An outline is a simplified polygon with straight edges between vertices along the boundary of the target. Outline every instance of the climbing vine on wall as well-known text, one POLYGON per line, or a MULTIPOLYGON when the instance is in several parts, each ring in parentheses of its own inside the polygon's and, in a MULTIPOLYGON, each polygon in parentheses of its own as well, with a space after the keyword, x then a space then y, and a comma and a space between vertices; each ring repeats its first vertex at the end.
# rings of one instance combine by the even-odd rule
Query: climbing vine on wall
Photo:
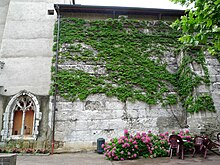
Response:
POLYGON ((202 50, 203 49, 193 49, 185 48, 184 51, 184 57, 183 55, 181 66, 180 66, 176 75, 178 80, 176 85, 177 87, 178 93, 183 106, 188 112, 193 113, 191 112, 206 111, 210 111, 214 112, 215 110, 213 101, 211 97, 207 94, 195 94, 195 88, 202 84, 209 85, 210 82, 207 68, 205 65, 205 56, 202 50), (198 66, 200 71, 203 76, 199 76, 199 75, 192 71, 193 65, 192 66, 193 63, 197 65, 198 66))
MULTIPOLYGON (((174 67, 166 62, 170 58, 174 59, 180 52, 181 45, 177 40, 179 33, 171 28, 168 23, 160 21, 142 21, 126 19, 118 19, 96 20, 91 21, 74 18, 63 18, 61 22, 59 48, 59 70, 56 79, 52 86, 52 90, 55 83, 58 87, 58 94, 68 100, 72 101, 78 99, 85 100, 90 94, 103 93, 110 97, 115 95, 120 101, 133 100, 143 101, 149 104, 156 104, 161 103, 164 105, 173 105, 180 101, 185 102, 192 94, 193 88, 202 83, 207 83, 207 74, 201 77, 197 76, 188 68, 188 64, 193 60, 198 62, 200 58, 200 64, 204 67, 204 55, 200 57, 199 55, 194 58, 187 56, 183 58, 182 64, 178 71, 173 72, 169 72, 169 67, 174 67)), ((55 35, 57 32, 57 28, 55 28, 55 35)), ((55 76, 53 76, 52 80, 55 80, 55 76)), ((55 42, 54 49, 57 47, 55 42)), ((185 106, 187 108, 192 106, 185 106)))

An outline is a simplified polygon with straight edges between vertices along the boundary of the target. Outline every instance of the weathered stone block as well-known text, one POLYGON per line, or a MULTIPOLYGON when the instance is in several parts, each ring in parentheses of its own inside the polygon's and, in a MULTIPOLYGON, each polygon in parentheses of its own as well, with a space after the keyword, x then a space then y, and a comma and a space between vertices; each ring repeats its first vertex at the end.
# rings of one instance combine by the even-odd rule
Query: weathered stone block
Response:
POLYGON ((141 123, 143 127, 142 126, 142 130, 143 130, 147 131, 143 128, 145 127, 152 128, 156 128, 157 124, 157 118, 155 117, 147 117, 149 118, 139 119, 139 123, 141 123))
POLYGON ((90 120, 92 121, 87 121, 87 129, 92 130, 101 130, 108 129, 110 124, 110 121, 112 120, 90 120))
POLYGON ((214 90, 220 91, 220 82, 215 82, 217 83, 213 83, 213 90, 216 91, 214 90))
POLYGON ((139 110, 144 110, 149 107, 148 106, 146 103, 138 101, 137 101, 133 103, 131 102, 126 102, 127 110, 136 110, 134 109, 139 110))
POLYGON ((219 65, 219 63, 217 59, 210 56, 210 58, 206 58, 206 63, 209 65, 216 66, 214 65, 219 65))
POLYGON ((209 90, 207 86, 205 85, 201 85, 197 87, 197 91, 200 93, 209 93, 209 90))
MULTIPOLYGON (((216 75, 215 78, 216 76, 216 81, 219 82, 220 82, 220 75, 216 75)), ((211 76, 210 75, 210 77, 211 77, 211 76)))
POLYGON ((85 104, 85 110, 93 110, 91 111, 95 110, 99 110, 100 111, 105 109, 105 106, 103 102, 99 101, 86 101, 85 104))
POLYGON ((157 120, 157 127, 158 127, 160 132, 162 132, 167 129, 169 128, 172 129, 175 127, 181 128, 179 127, 185 124, 183 123, 182 118, 182 117, 177 116, 178 120, 176 118, 172 117, 158 117, 157 120))
POLYGON ((84 102, 78 101, 76 101, 72 103, 72 108, 73 110, 82 111, 84 110, 84 102))
POLYGON ((86 99, 86 101, 105 101, 107 97, 106 96, 105 94, 96 94, 92 95, 89 95, 86 99))
POLYGON ((210 74, 209 79, 211 82, 215 82, 220 80, 220 76, 218 77, 214 75, 211 75, 210 74))
POLYGON ((212 66, 207 66, 208 70, 210 75, 218 75, 219 74, 217 70, 212 66))
POLYGON ((71 110, 63 110, 61 111, 57 111, 56 114, 56 120, 57 120, 60 121, 58 120, 63 121, 72 119, 76 119, 76 117, 71 110))
POLYGON ((124 108, 124 103, 120 102, 121 101, 113 102, 106 101, 106 109, 113 110, 123 110, 124 108))
POLYGON ((71 109, 69 110, 73 109, 73 103, 71 102, 62 102, 62 109, 71 109))

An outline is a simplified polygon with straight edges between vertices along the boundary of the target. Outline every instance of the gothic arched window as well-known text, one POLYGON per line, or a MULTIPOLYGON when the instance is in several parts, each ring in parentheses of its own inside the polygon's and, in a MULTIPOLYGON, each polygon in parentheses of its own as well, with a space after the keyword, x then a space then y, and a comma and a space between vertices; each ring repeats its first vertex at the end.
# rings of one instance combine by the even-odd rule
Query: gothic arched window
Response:
POLYGON ((12 135, 32 135, 33 131, 34 122, 35 106, 33 101, 29 96, 25 95, 23 96, 19 96, 21 97, 17 98, 15 106, 13 113, 13 122, 12 135))
POLYGON ((21 91, 21 92, 14 96, 9 102, 6 108, 6 110, 4 114, 4 123, 2 132, 1 132, 3 141, 4 140, 11 139, 36 139, 38 132, 39 121, 41 120, 41 114, 39 104, 37 98, 32 94, 26 91, 21 91))

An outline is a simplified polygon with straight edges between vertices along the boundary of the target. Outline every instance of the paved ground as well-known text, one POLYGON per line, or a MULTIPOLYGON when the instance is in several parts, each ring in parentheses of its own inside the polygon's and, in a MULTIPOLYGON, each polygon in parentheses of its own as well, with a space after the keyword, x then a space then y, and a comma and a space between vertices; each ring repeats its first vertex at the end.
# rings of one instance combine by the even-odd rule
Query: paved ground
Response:
POLYGON ((169 157, 163 158, 159 158, 149 159, 141 158, 136 160, 116 161, 110 161, 105 159, 104 155, 96 154, 98 153, 89 152, 87 153, 82 153, 56 154, 48 156, 18 156, 17 159, 17 165, 220 165, 220 156, 212 155, 208 155, 208 158, 206 159, 203 158, 198 155, 194 158, 190 156, 185 157, 185 159, 183 160, 176 158, 178 157, 173 157, 173 159, 167 158, 169 157))

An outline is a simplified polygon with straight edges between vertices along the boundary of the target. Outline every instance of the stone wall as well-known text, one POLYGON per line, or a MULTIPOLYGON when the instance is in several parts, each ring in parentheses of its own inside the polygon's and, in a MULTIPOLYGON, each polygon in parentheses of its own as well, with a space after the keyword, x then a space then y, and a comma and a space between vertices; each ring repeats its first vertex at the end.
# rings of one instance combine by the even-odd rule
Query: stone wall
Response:
MULTIPOLYGON (((195 92, 198 94, 199 93, 208 93, 212 96, 216 112, 217 113, 205 112, 201 112, 192 114, 188 114, 188 124, 193 132, 203 133, 207 134, 216 139, 216 135, 219 131, 220 133, 220 101, 219 103, 220 97, 220 64, 218 60, 213 56, 207 55, 206 58, 206 65, 208 69, 210 81, 210 86, 208 86, 202 85, 197 88, 195 92)), ((199 67, 195 65, 195 66, 191 68, 198 74, 203 74, 203 72, 199 67)))
MULTIPOLYGON (((45 148, 50 148, 51 144, 50 142, 51 136, 51 128, 48 124, 49 117, 49 113, 48 112, 50 111, 49 106, 49 96, 37 96, 40 106, 40 112, 42 117, 39 123, 38 131, 39 133, 36 139, 37 140, 32 140, 29 142, 26 140, 21 139, 19 140, 10 140, 5 141, 8 145, 9 147, 28 148, 27 146, 29 146, 31 149, 34 145, 34 148, 40 148, 38 149, 45 148), (23 147, 24 146, 26 147, 23 147)), ((5 103, 0 105, 2 105, 0 113, 1 117, 3 117, 3 113, 2 109, 6 110, 5 109, 12 97, 8 96, 1 96, 0 99, 0 103, 3 102, 5 103)), ((2 122, 1 124, 3 124, 2 122)))
MULTIPOLYGON (((104 138, 108 141, 112 138, 122 136, 124 128, 132 132, 142 131, 146 131, 150 130, 155 133, 160 133, 168 131, 177 130, 185 126, 185 113, 180 104, 172 106, 163 107, 160 103, 156 105, 149 105, 143 102, 138 101, 134 102, 128 102, 130 101, 123 102, 114 97, 108 97, 104 94, 89 95, 84 101, 77 100, 73 102, 65 100, 61 97, 58 98, 57 103, 57 107, 55 123, 55 130, 56 152, 64 152, 96 149, 96 142, 98 138, 104 138)), ((58 71, 65 70, 79 70, 89 74, 98 75, 106 75, 107 73, 105 63, 95 63, 91 61, 61 60, 58 66, 58 71)), ((174 49, 171 48, 161 55, 161 63, 167 63, 167 70, 172 73, 176 73, 178 68, 177 58, 175 56, 174 49)), ((80 44, 84 48, 91 50, 96 55, 97 51, 89 45, 79 42, 81 43, 72 43, 72 45, 80 44)), ((71 44, 67 43, 62 45, 61 51, 65 51, 71 44)), ((173 87, 170 83, 169 88, 170 93, 175 92, 173 87)), ((159 60, 156 56, 148 57, 152 60, 159 60)))
POLYGON ((57 151, 73 151, 93 149, 96 147, 96 142, 98 138, 106 138, 104 139, 109 140, 114 137, 118 137, 123 134, 123 130, 126 129, 130 130, 131 132, 152 130, 155 133, 170 131, 174 129, 179 129, 182 120, 181 107, 177 107, 165 108, 160 105, 150 106, 143 102, 126 102, 124 103, 113 97, 111 98, 107 97, 103 94, 90 95, 85 101, 78 100, 74 102, 69 102, 61 98, 58 99, 58 103, 57 107, 58 111, 56 113, 56 124, 55 139, 58 143, 60 142, 61 146, 57 145, 57 151), (178 117, 179 121, 173 116, 173 113, 178 117))
MULTIPOLYGON (((91 95, 84 101, 77 100, 73 102, 69 102, 59 97, 58 100, 56 116, 56 129, 55 133, 56 147, 56 152, 87 150, 96 148, 96 142, 98 138, 104 138, 109 141, 113 137, 118 137, 122 135, 125 128, 132 132, 152 130, 155 133, 159 133, 173 130, 179 130, 186 123, 191 131, 198 134, 203 133, 209 134, 213 138, 219 130, 220 122, 220 111, 219 102, 220 96, 219 77, 220 63, 212 56, 206 56, 206 63, 209 73, 211 82, 209 86, 203 84, 196 88, 194 92, 197 95, 205 93, 211 94, 216 108, 216 113, 206 112, 201 112, 192 114, 188 113, 187 116, 187 121, 185 121, 185 113, 180 105, 169 107, 163 107, 160 105, 150 106, 143 102, 122 102, 114 97, 110 98, 102 94, 91 95)), ((92 67, 88 67, 83 63, 76 65, 68 63, 68 65, 60 65, 60 67, 64 69, 73 68, 84 68, 83 70, 89 73, 93 71, 92 67)), ((198 75, 202 76, 204 72, 199 64, 193 63, 190 68, 198 75)), ((177 66, 175 61, 179 61, 176 59, 170 62, 167 69, 175 71, 177 66)), ((103 73, 101 69, 99 73, 103 73)), ((171 56, 166 57, 171 59, 171 56)))

